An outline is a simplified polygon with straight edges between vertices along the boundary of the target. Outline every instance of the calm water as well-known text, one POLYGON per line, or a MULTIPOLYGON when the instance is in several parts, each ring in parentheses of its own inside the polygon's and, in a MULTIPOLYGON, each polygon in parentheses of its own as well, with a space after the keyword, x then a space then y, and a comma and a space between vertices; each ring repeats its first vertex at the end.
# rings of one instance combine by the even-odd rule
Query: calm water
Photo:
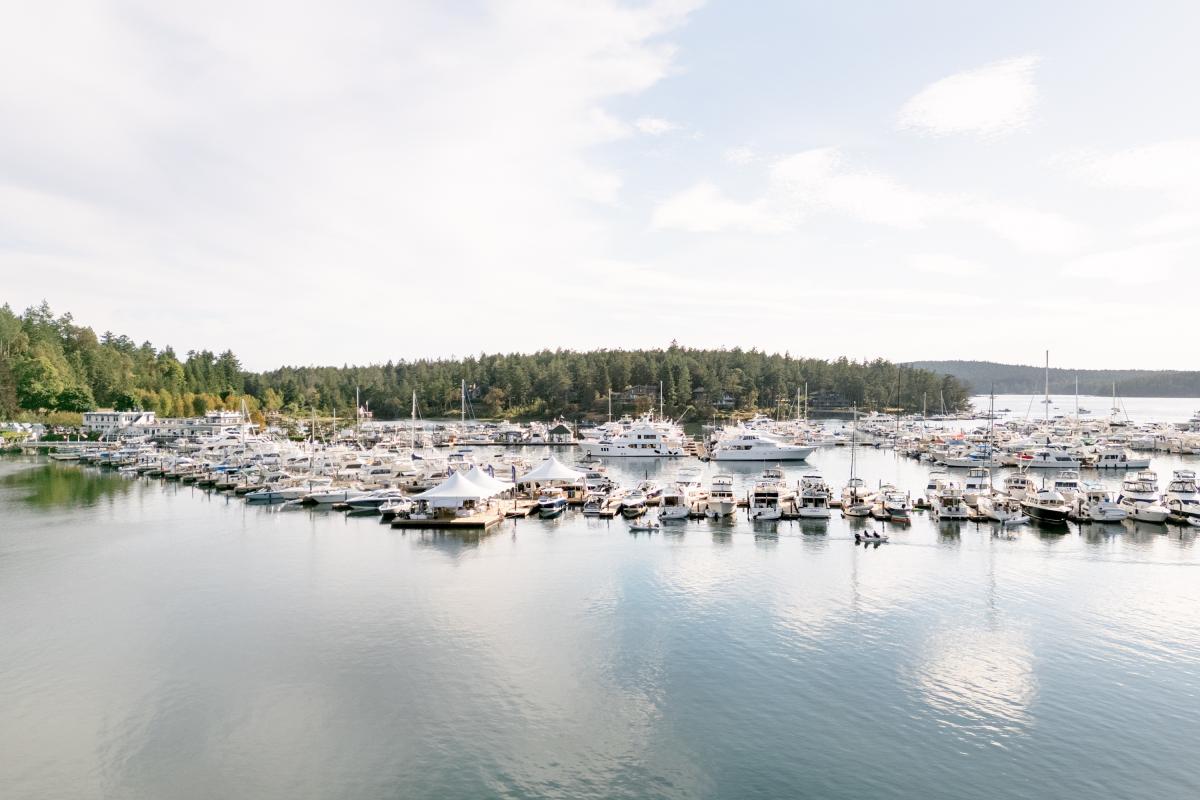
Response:
MULTIPOLYGON (((1134 423, 1151 422, 1187 422, 1200 408, 1200 398, 1163 398, 1141 397, 1123 398, 1119 396, 1115 399, 1120 416, 1134 423)), ((1042 420, 1046 415, 1043 395, 996 395, 994 400, 997 412, 1007 409, 1002 418, 1042 420)), ((1113 406, 1113 397, 1080 395, 1078 405, 1082 416, 1103 420, 1110 417, 1113 406)), ((1076 409, 1076 397, 1072 395, 1051 395, 1050 416, 1074 416, 1076 409)), ((987 412, 992 401, 988 395, 971 397, 972 405, 982 412, 987 412)))
MULTIPOLYGON (((630 535, 623 521, 521 520, 482 537, 394 531, 370 518, 256 507, 187 487, 121 479, 78 467, 11 458, 0 463, 0 791, 3 798, 543 798, 1196 798, 1200 793, 1200 560, 1194 533, 1133 523, 1055 535, 1027 527, 1008 539, 971 524, 936 526, 921 516, 877 550, 854 546, 848 521, 754 529, 747 523, 683 523, 660 535, 630 535)), ((858 462, 865 478, 894 480, 918 493, 927 471, 888 452, 870 450, 858 462)), ((813 455, 811 464, 840 486, 850 453, 832 448, 813 455)), ((612 470, 628 478, 672 476, 679 463, 622 464, 612 470)), ((1156 461, 1161 475, 1179 461, 1156 461)))

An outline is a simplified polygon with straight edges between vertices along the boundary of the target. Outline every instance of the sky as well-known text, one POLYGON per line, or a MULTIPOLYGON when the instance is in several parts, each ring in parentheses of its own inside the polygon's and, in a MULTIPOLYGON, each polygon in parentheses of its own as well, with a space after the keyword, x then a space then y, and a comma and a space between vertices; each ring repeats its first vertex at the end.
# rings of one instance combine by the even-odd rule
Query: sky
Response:
POLYGON ((1200 104, 1195 103, 1200 5, 1188 2, 734 2, 727 0, 257 3, 205 2, 9 3, 0 26, 0 300, 19 310, 43 300, 87 325, 186 350, 232 348, 252 370, 287 364, 339 364, 550 348, 749 347, 815 357, 996 360, 1068 367, 1196 368, 1195 304, 1200 280, 1200 104))

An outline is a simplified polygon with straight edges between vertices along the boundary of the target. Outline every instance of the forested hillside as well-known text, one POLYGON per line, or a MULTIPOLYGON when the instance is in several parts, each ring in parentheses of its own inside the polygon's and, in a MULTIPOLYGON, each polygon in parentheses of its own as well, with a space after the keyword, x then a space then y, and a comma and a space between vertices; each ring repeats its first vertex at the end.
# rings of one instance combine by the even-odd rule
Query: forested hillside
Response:
POLYGON ((180 357, 169 345, 160 348, 109 332, 98 335, 66 314, 56 317, 45 303, 17 315, 6 305, 0 309, 0 418, 50 412, 78 412, 96 407, 143 408, 167 416, 195 415, 214 408, 237 409, 245 398, 252 410, 304 413, 314 410, 352 416, 357 388, 363 401, 380 419, 407 417, 414 390, 424 416, 458 412, 461 381, 466 381, 474 412, 480 416, 546 416, 604 412, 611 389, 617 411, 656 406, 658 384, 662 380, 667 412, 676 414, 693 405, 702 416, 721 410, 774 409, 793 401, 806 382, 811 395, 833 404, 856 403, 865 408, 894 407, 898 396, 904 408, 919 409, 924 398, 956 409, 966 403, 966 390, 957 380, 924 370, 899 367, 882 359, 864 363, 801 358, 752 350, 698 350, 675 346, 660 350, 574 352, 558 350, 527 354, 483 354, 462 359, 425 359, 364 366, 324 367, 285 367, 262 373, 246 372, 233 352, 191 351, 180 357))
MULTIPOLYGON (((1121 396, 1178 397, 1200 397, 1200 371, 1102 370, 1078 370, 1063 368, 1051 368, 1049 374, 1050 394, 1074 394, 1078 376, 1080 394, 1109 395, 1115 382, 1117 391, 1121 396)), ((1024 394, 1041 394, 1044 390, 1046 372, 1044 367, 1005 364, 982 361, 921 361, 911 363, 913 367, 951 375, 968 385, 974 393, 988 393, 994 383, 995 393, 1024 394)))

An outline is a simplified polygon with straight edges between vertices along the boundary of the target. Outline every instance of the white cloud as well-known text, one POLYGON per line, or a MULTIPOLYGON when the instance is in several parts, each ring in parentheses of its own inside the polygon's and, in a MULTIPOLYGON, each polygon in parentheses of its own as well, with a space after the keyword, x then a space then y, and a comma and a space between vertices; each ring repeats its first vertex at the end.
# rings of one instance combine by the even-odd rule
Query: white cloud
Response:
POLYGON ((750 146, 739 146, 731 148, 725 150, 723 154, 724 160, 730 163, 741 166, 747 165, 755 161, 758 157, 755 151, 750 146))
POLYGON ((1079 280, 1081 289, 1086 285, 1103 285, 1136 286, 1165 281, 1181 270, 1188 271, 1200 257, 1200 242, 1194 241, 1143 244, 1086 255, 1068 262, 1062 269, 1062 275, 1079 280))
POLYGON ((653 117, 641 117, 635 121, 634 125, 643 134, 654 136, 659 136, 678 129, 680 127, 675 123, 663 118, 653 117))
POLYGON ((1182 139, 1152 143, 1117 151, 1081 150, 1052 159, 1052 163, 1065 166, 1093 186, 1133 193, 1139 199, 1129 218, 1136 219, 1146 209, 1145 198, 1155 198, 1168 207, 1148 219, 1131 223, 1129 229, 1133 235, 1145 238, 1160 238, 1200 232, 1200 139, 1182 139))
POLYGON ((979 264, 953 255, 942 253, 919 253, 908 256, 905 260, 906 266, 911 270, 929 274, 953 277, 967 277, 979 275, 984 271, 979 264))
POLYGON ((742 203, 728 199, 710 182, 702 182, 668 199, 654 210, 651 223, 652 228, 659 230, 676 230, 695 233, 725 231, 743 231, 757 233, 777 233, 788 229, 786 222, 776 216, 764 200, 742 203))
POLYGON ((971 133, 987 136, 1000 135, 1025 126, 1031 118, 1037 101, 1037 89, 1034 82, 1034 72, 1039 60, 1032 55, 1000 61, 980 68, 958 73, 930 84, 906 102, 899 112, 898 123, 901 128, 927 134, 940 135, 971 133))
POLYGON ((769 232, 798 228, 816 213, 837 214, 850 219, 901 230, 919 230, 935 224, 962 223, 988 230, 1028 252, 1069 253, 1084 245, 1087 233, 1081 226, 1057 213, 1007 204, 976 196, 931 193, 912 188, 887 174, 847 164, 844 155, 836 148, 818 148, 775 159, 767 170, 767 186, 761 198, 739 204, 726 199, 715 185, 705 182, 667 200, 654 213, 654 228, 703 232, 730 230, 769 232))
MULTIPOLYGON (((531 283, 549 279, 606 245, 608 220, 593 205, 616 203, 624 179, 618 165, 593 150, 633 132, 604 108, 652 87, 671 71, 675 51, 664 38, 684 22, 695 0, 658 0, 633 6, 610 0, 583 3, 494 2, 459 8, 439 3, 392 4, 363 0, 299 10, 283 0, 200 11, 186 4, 146 4, 135 13, 101 3, 65 17, 49 7, 28 4, 5 15, 5 47, 0 49, 0 210, 0 260, 7 299, 18 304, 46 297, 81 320, 179 348, 234 346, 252 366, 268 367, 290 359, 330 363, 428 353, 430 345, 405 333, 440 329, 440 352, 470 352, 482 345, 475 331, 445 329, 437 304, 412 303, 398 323, 391 292, 362 289, 401 285, 414 297, 443 293, 449 275, 477 296, 507 292, 514 267, 531 283), (329 335, 328 309, 357 307, 354 336, 329 335), (287 336, 277 336, 279 318, 241 285, 271 286, 274 309, 287 308, 287 336), (189 299, 212 277, 221 277, 221 302, 194 307, 189 299), (122 291, 126 279, 152 287, 155 303, 122 291), (79 279, 79 269, 123 278, 90 284, 79 279), (172 304, 176 314, 155 316, 161 303, 172 304)), ((505 347, 535 349, 546 344, 532 325, 509 332, 505 347)))
POLYGON ((1200 189, 1200 139, 1160 142, 1113 152, 1084 151, 1067 156, 1063 160, 1074 165, 1079 172, 1096 185, 1138 189, 1200 189))

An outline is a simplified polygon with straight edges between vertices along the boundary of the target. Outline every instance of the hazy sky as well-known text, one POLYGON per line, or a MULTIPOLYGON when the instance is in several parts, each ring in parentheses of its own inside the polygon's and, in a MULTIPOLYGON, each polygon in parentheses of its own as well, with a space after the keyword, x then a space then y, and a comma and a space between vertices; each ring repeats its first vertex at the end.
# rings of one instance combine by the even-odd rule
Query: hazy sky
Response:
POLYGON ((44 299, 90 325, 186 349, 232 347, 250 368, 563 347, 749 346, 815 356, 990 359, 1036 363, 1047 346, 1057 366, 1195 367, 1200 254, 1199 5, 1189 2, 692 2, 289 2, 9 3, 0 17, 0 297, 20 309, 44 299))

